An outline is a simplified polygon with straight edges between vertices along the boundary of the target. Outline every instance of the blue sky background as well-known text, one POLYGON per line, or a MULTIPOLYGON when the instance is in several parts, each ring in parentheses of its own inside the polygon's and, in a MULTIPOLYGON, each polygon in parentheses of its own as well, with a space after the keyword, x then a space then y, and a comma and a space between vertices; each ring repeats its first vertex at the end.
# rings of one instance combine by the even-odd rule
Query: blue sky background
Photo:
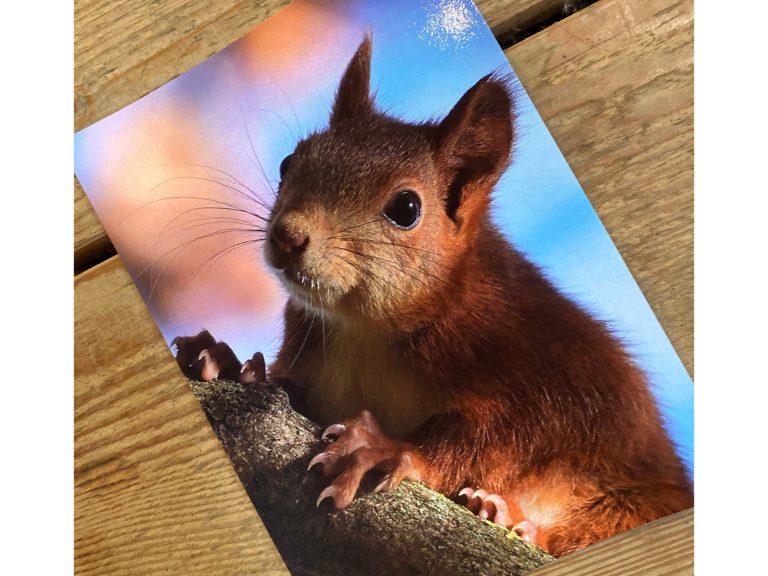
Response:
MULTIPOLYGON (((293 149, 297 136, 325 126, 333 94, 341 74, 365 31, 373 33, 374 42, 372 81, 378 105, 403 119, 416 121, 445 115, 469 86, 491 71, 512 72, 504 55, 474 5, 466 0, 315 1, 344 24, 324 39, 320 30, 306 38, 306 53, 315 53, 304 69, 298 70, 303 93, 284 89, 280 73, 247 72, 235 67, 236 51, 228 49, 122 111, 76 134, 76 173, 100 216, 108 199, 101 196, 107 187, 100 184, 113 166, 100 151, 103 143, 120 137, 126 125, 154 107, 183 105, 193 111, 198 129, 229 152, 215 162, 270 198, 265 186, 255 171, 241 114, 246 113, 256 152, 270 179, 276 182, 280 160, 293 149), (337 53, 318 50, 325 43, 348 55, 340 60, 337 53)), ((509 239, 543 269, 563 292, 613 327, 648 375, 671 435, 691 472, 693 464, 693 385, 687 373, 528 96, 521 90, 517 101, 518 139, 514 161, 495 191, 494 219, 509 239)), ((254 350, 264 350, 269 359, 279 344, 280 307, 246 318, 211 307, 209 319, 163 315, 148 301, 167 341, 180 334, 196 333, 203 325, 230 344, 241 357, 249 357, 254 350)), ((127 241, 113 239, 122 256, 127 241)), ((134 276, 130 258, 123 257, 134 276)))

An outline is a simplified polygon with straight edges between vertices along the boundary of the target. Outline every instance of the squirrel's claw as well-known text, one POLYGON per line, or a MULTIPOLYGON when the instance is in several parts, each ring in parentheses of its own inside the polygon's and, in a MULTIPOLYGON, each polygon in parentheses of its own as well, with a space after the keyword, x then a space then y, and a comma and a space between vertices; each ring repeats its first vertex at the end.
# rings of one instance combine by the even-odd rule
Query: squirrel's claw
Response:
POLYGON ((225 342, 217 342, 213 347, 201 351, 198 358, 201 362, 200 377, 202 381, 207 381, 219 378, 231 380, 237 380, 241 372, 241 366, 239 361, 230 347, 225 342))
POLYGON ((327 427, 324 431, 322 435, 322 440, 327 441, 335 441, 345 431, 346 427, 343 423, 338 423, 327 427))
POLYGON ((313 457, 308 464, 307 471, 311 470, 315 465, 319 464, 323 464, 328 461, 331 457, 331 455, 325 452, 322 452, 313 457))
POLYGON ((332 498, 336 509, 341 509, 350 504, 354 498, 361 482, 369 471, 382 471, 385 475, 374 490, 375 492, 388 491, 397 487, 402 480, 409 479, 418 481, 421 476, 418 464, 418 457, 409 445, 387 438, 370 412, 364 410, 359 416, 346 422, 329 426, 323 433, 323 440, 335 439, 325 450, 310 460, 308 470, 320 464, 323 475, 334 478, 330 485, 321 492, 318 501, 318 506, 325 498, 332 498))
POLYGON ((211 355, 210 350, 206 349, 200 352, 198 359, 201 363, 200 378, 203 381, 209 381, 218 378, 220 370, 218 365, 211 355))

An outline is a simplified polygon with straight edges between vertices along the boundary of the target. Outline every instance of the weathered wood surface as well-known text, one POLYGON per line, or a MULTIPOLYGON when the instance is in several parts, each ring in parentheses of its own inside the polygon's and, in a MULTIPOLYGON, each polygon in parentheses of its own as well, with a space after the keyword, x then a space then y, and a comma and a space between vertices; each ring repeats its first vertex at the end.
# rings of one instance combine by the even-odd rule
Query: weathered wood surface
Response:
POLYGON ((88 267, 88 263, 94 260, 98 261, 115 252, 110 240, 106 235, 102 226, 82 188, 79 182, 75 177, 74 196, 75 230, 74 239, 74 261, 76 270, 88 267))
POLYGON ((656 521, 576 553, 532 572, 530 576, 693 576, 694 526, 694 510, 690 509, 656 521))
MULTIPOLYGON (((75 130, 79 130, 133 102, 219 51, 244 35, 261 21, 288 4, 290 0, 262 0, 254 1, 232 0, 167 0, 159 3, 148 0, 77 0, 75 8, 75 130)), ((498 37, 504 37, 540 19, 563 10, 565 0, 477 0, 478 7, 498 37)), ((75 183, 75 230, 74 241, 75 267, 80 268, 111 249, 111 244, 80 185, 75 183)))
MULTIPOLYGON (((172 573, 281 573, 285 570, 203 414, 187 387, 119 259, 113 258, 76 279, 76 495, 76 571, 81 574, 172 573)), ((692 270, 692 3, 669 0, 603 0, 513 47, 506 52, 691 373, 693 365, 692 270)), ((193 3, 168 2, 179 7, 171 20, 184 34, 158 52, 141 57, 149 64, 157 59, 165 73, 147 71, 155 84, 138 94, 135 89, 142 65, 95 73, 96 89, 77 75, 78 94, 90 111, 79 113, 78 128, 128 103, 204 58, 200 46, 208 46, 212 54, 237 36, 220 40, 212 9, 200 9, 195 18, 184 20, 193 3), (101 73, 114 74, 117 88, 102 83, 101 73), (109 99, 125 87, 127 101, 109 99)), ((692 574, 692 514, 684 514, 570 557, 542 570, 541 574, 692 574)), ((93 18, 89 26, 108 28, 148 31, 139 43, 130 34, 115 44, 139 50, 151 45, 155 10, 130 2, 131 9, 140 11, 146 26, 119 22, 120 3, 78 1, 78 19, 93 18), (92 15, 91 3, 102 12, 102 21, 92 15), (103 15, 115 5, 115 15, 103 15)), ((132 56, 115 46, 112 66, 132 56)), ((257 20, 252 20, 241 28, 246 32, 257 20)), ((113 42, 108 33, 101 42, 113 42)))

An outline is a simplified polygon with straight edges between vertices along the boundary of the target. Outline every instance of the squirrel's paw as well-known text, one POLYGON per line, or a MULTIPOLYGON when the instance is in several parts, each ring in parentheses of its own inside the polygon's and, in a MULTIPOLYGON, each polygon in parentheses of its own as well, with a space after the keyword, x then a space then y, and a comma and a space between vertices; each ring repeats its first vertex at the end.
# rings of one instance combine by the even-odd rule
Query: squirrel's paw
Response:
POLYGON ((245 384, 249 384, 266 382, 266 368, 264 356, 261 352, 256 352, 251 359, 246 360, 241 367, 238 377, 238 382, 245 384))
POLYGON ((371 413, 364 409, 357 417, 343 423, 331 425, 323 432, 323 440, 331 442, 324 451, 314 457, 309 463, 308 470, 320 464, 324 476, 336 478, 320 494, 317 501, 318 507, 325 498, 331 498, 336 509, 342 509, 352 502, 363 478, 369 471, 378 471, 385 474, 373 492, 389 491, 397 487, 402 480, 407 479, 418 481, 421 476, 418 464, 421 458, 407 445, 388 438, 381 429, 371 413))
POLYGON ((203 364, 200 356, 203 351, 211 348, 217 343, 213 337, 206 329, 194 336, 178 336, 173 339, 171 343, 171 347, 176 347, 176 359, 184 375, 191 379, 200 380, 203 364))
POLYGON ((500 525, 515 532, 524 540, 528 542, 535 542, 537 530, 535 525, 526 519, 516 523, 505 499, 499 495, 489 493, 485 490, 466 487, 459 492, 458 496, 466 498, 465 506, 473 513, 479 517, 500 525))
POLYGON ((467 487, 459 492, 458 496, 466 498, 465 506, 478 517, 500 525, 508 529, 511 527, 513 522, 506 502, 499 494, 489 494, 486 490, 467 487))
POLYGON ((217 342, 206 329, 194 336, 180 337, 174 338, 170 345, 177 347, 176 359, 186 377, 194 380, 207 381, 213 380, 218 378, 232 380, 247 384, 266 381, 266 373, 264 357, 259 351, 242 365, 232 349, 225 342, 217 342))
POLYGON ((531 543, 537 543, 537 526, 528 520, 524 520, 519 522, 512 527, 512 530, 517 533, 518 536, 525 541, 531 543))

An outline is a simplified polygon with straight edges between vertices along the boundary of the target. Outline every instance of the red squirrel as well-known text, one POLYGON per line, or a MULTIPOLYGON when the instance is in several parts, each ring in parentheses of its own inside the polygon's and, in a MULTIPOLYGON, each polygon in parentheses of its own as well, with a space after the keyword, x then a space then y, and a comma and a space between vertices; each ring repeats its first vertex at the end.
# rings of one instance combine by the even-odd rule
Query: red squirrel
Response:
POLYGON ((295 408, 325 427, 326 447, 309 462, 332 480, 317 500, 331 499, 337 509, 351 503, 364 476, 378 474, 375 491, 390 491, 405 479, 417 481, 461 502, 480 517, 497 522, 557 557, 692 505, 692 484, 664 428, 646 378, 617 338, 601 323, 557 290, 542 272, 505 239, 493 223, 489 211, 492 190, 510 162, 515 138, 514 101, 506 81, 488 74, 467 90, 443 120, 407 123, 379 110, 370 91, 371 39, 366 36, 349 63, 337 89, 328 127, 301 140, 280 166, 281 181, 269 221, 264 255, 288 291, 282 347, 269 370, 270 379, 284 383, 295 408))

